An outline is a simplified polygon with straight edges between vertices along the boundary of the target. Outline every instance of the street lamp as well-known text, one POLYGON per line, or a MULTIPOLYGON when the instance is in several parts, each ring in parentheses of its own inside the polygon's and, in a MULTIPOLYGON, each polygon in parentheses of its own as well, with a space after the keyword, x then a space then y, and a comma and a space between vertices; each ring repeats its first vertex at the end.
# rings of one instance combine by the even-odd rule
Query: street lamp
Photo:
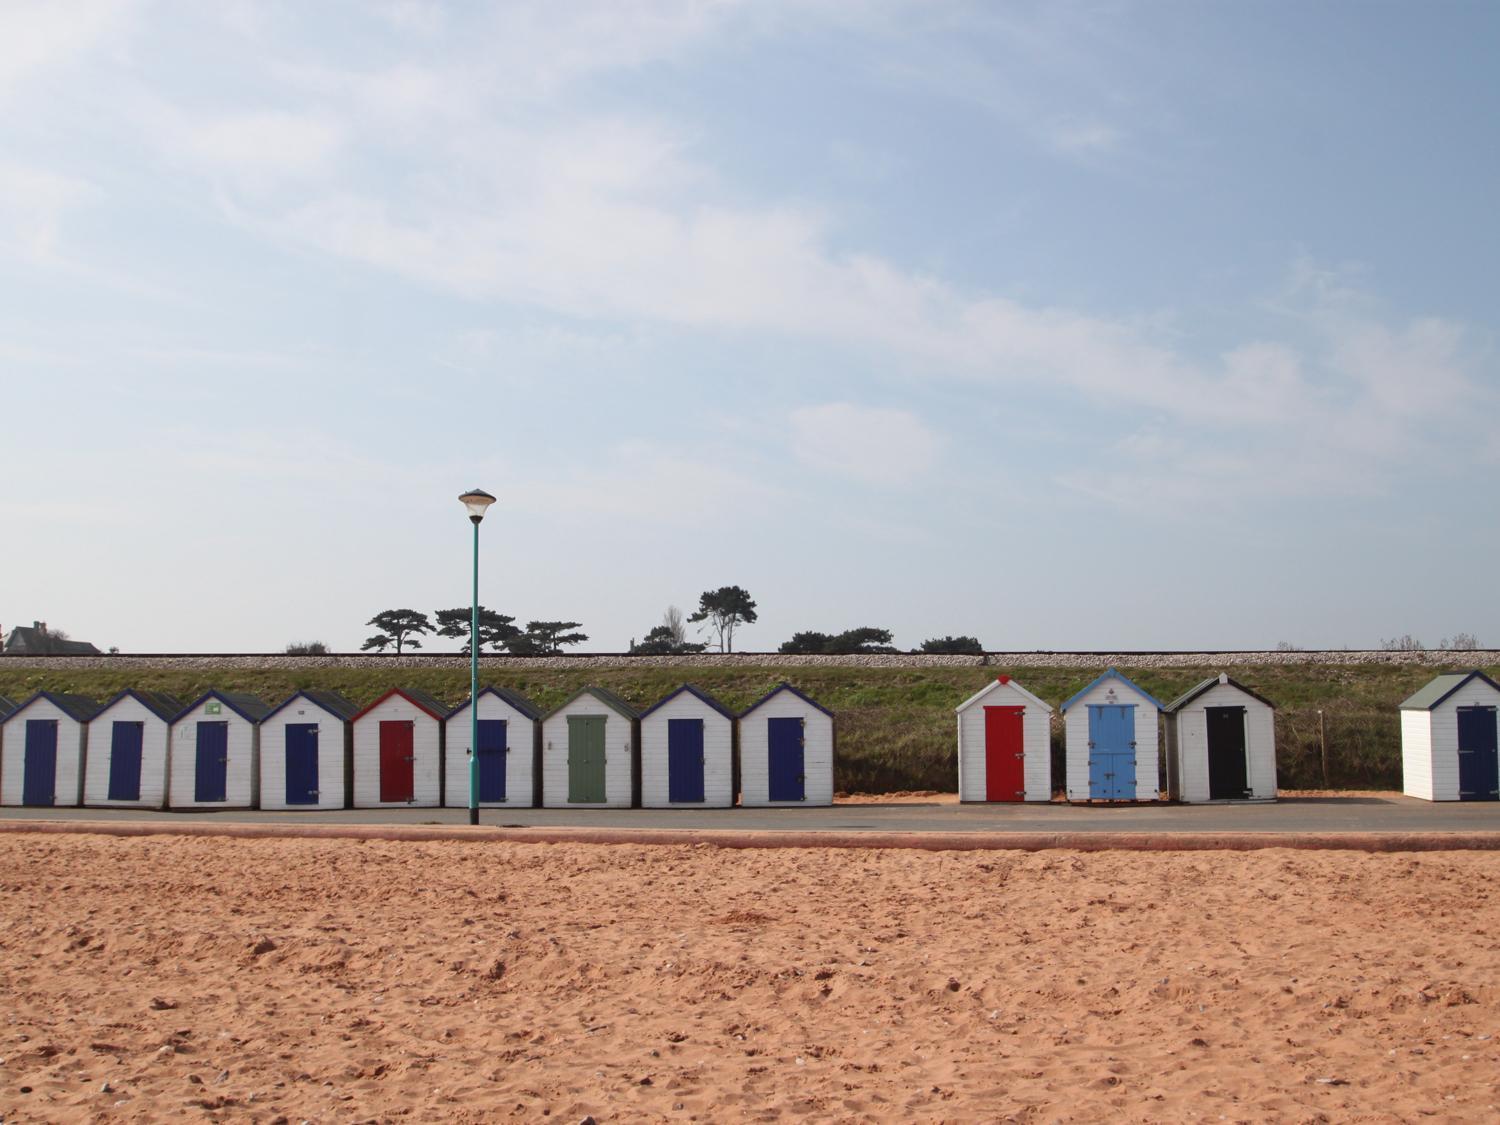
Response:
POLYGON ((470 646, 471 650, 471 692, 470 696, 471 728, 469 781, 469 823, 476 826, 479 822, 479 778, 477 694, 478 690, 478 629, 479 595, 478 591, 479 525, 489 507, 497 498, 481 489, 473 489, 458 497, 466 508, 473 526, 473 578, 470 646))

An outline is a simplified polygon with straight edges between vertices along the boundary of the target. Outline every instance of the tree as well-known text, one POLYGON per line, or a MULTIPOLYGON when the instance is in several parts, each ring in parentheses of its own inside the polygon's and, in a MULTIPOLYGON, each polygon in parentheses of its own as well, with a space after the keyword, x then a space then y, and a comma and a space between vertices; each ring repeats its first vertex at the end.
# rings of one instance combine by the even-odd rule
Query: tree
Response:
POLYGON ((925 640, 918 651, 925 654, 954 654, 981 655, 985 651, 978 639, 970 636, 943 636, 945 637, 925 640))
POLYGON ((432 633, 432 624, 428 616, 411 609, 386 610, 374 616, 367 624, 375 626, 380 633, 389 637, 396 644, 396 654, 400 655, 405 647, 420 648, 419 634, 432 633))
POLYGON ((329 651, 326 643, 319 641, 311 642, 294 642, 287 644, 284 652, 288 655, 326 655, 329 651))
POLYGON ((860 627, 835 635, 831 635, 813 631, 797 632, 791 640, 782 644, 779 651, 786 654, 818 654, 831 655, 895 653, 899 650, 890 645, 892 635, 889 630, 873 627, 860 627))
POLYGON ((511 639, 507 646, 512 653, 523 655, 553 655, 561 653, 561 646, 578 644, 588 639, 587 635, 580 632, 568 632, 579 628, 580 623, 564 621, 532 621, 527 624, 525 633, 511 639))
MULTIPOLYGON (((679 648, 687 643, 684 618, 681 609, 674 605, 670 605, 664 612, 662 624, 658 628, 663 629, 673 645, 679 648)), ((700 651, 703 646, 699 646, 696 651, 700 651)))
POLYGON ((733 633, 740 624, 752 624, 757 620, 756 603, 743 588, 736 586, 725 586, 713 591, 706 591, 701 595, 699 609, 686 620, 692 623, 706 623, 705 627, 715 636, 720 652, 732 652, 733 633))
POLYGON ((778 651, 784 654, 825 654, 828 650, 828 646, 834 639, 831 635, 814 631, 795 632, 792 639, 782 644, 778 651))
POLYGON ((374 651, 383 653, 394 642, 391 637, 384 634, 377 634, 365 640, 361 647, 361 651, 374 651))
POLYGON ((1481 647, 1476 635, 1466 632, 1458 632, 1451 639, 1445 638, 1441 640, 1439 647, 1446 650, 1467 651, 1474 651, 1481 647))
POLYGON ((1406 634, 1399 637, 1395 637, 1388 639, 1382 638, 1380 645, 1381 649, 1387 651, 1401 651, 1405 652, 1424 651, 1425 645, 1410 634, 1406 634))
POLYGON ((707 647, 703 643, 680 640, 675 637, 669 625, 663 624, 652 628, 639 643, 632 642, 629 650, 632 654, 651 655, 670 655, 702 652, 707 647))
MULTIPOLYGON (((480 606, 479 611, 479 647, 481 651, 488 647, 498 651, 505 648, 510 640, 521 635, 521 630, 514 625, 515 618, 480 606)), ((436 632, 438 636, 462 639, 464 643, 461 651, 466 655, 469 651, 469 638, 472 622, 472 607, 435 611, 436 632)))

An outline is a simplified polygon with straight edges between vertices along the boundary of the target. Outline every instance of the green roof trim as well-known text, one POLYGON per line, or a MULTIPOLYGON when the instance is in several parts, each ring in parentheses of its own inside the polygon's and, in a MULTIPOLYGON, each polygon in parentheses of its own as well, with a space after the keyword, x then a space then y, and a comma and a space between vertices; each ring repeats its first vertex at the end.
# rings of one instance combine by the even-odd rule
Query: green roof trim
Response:
POLYGON ((1447 673, 1436 677, 1426 685, 1400 704, 1400 710, 1431 710, 1439 705, 1454 693, 1477 677, 1500 694, 1500 687, 1483 672, 1476 669, 1467 672, 1447 673))

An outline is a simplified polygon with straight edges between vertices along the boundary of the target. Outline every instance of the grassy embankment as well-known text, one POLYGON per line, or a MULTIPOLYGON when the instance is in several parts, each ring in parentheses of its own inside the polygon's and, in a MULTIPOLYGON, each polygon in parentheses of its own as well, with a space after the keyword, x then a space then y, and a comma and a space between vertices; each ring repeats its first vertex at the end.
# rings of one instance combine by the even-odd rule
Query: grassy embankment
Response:
MULTIPOLYGON (((637 706, 647 706, 688 678, 736 710, 744 707, 785 678, 835 712, 838 723, 837 788, 849 792, 884 792, 912 789, 956 789, 954 706, 1006 668, 924 668, 766 667, 721 668, 651 667, 606 669, 485 671, 483 678, 521 691, 546 710, 588 682, 609 687, 637 706)), ((1317 709, 1325 711, 1331 785, 1349 788, 1400 788, 1399 702, 1439 671, 1430 667, 1380 664, 1292 665, 1241 667, 1230 674, 1278 704, 1277 727, 1279 779, 1285 789, 1322 786, 1317 709)), ((355 668, 204 670, 128 667, 79 671, 5 667, 0 661, 0 695, 19 701, 40 688, 81 693, 103 700, 125 687, 166 691, 188 702, 209 688, 250 691, 273 703, 301 687, 336 689, 362 705, 394 685, 421 688, 450 703, 467 698, 467 670, 390 665, 355 668)), ((1015 672, 1031 691, 1056 706, 1097 674, 1086 669, 1034 668, 1015 672)), ((1130 678, 1165 702, 1218 670, 1209 668, 1127 669, 1130 678)), ((1054 779, 1061 782, 1061 722, 1053 719, 1054 779)))

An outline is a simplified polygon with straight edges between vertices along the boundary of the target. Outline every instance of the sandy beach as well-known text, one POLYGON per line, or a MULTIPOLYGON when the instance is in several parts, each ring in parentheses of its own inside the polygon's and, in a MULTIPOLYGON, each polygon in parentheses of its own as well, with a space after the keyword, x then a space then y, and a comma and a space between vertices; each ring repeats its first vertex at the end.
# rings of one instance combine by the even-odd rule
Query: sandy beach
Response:
POLYGON ((1500 915, 1493 893, 1500 855, 1445 853, 921 853, 610 846, 6 835, 0 838, 0 1116, 6 1123, 43 1120, 583 1120, 836 1120, 1321 1121, 1494 1120, 1500 1101, 1500 915))

